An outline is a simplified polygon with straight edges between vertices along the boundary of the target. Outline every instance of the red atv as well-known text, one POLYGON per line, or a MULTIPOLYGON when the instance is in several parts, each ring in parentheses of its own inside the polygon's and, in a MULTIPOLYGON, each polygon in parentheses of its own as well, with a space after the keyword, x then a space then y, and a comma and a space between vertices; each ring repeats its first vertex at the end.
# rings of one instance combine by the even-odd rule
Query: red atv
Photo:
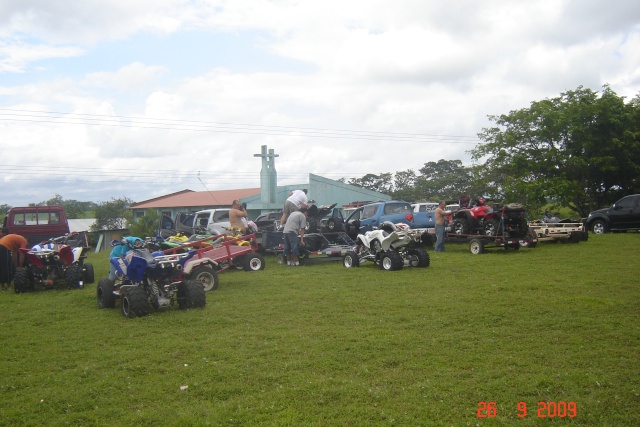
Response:
POLYGON ((485 198, 478 198, 473 204, 468 196, 460 199, 460 209, 452 215, 453 219, 451 228, 453 233, 461 235, 474 234, 479 234, 493 236, 497 235, 498 229, 500 225, 500 218, 491 206, 487 205, 485 198))

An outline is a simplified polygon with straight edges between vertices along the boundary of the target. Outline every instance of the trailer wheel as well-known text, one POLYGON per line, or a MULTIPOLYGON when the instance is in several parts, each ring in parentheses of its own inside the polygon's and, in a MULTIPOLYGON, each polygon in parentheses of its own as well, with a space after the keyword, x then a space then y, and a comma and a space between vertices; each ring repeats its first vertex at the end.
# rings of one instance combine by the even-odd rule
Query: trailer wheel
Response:
POLYGON ((211 266, 207 265, 202 265, 193 269, 189 276, 193 280, 201 282, 204 288, 205 292, 207 291, 216 290, 218 287, 219 281, 217 273, 211 266))
POLYGON ((265 261, 261 254, 256 253, 252 253, 245 256, 243 262, 243 266, 245 271, 255 271, 264 270, 265 266, 265 261))
POLYGON ((481 240, 477 239, 472 239, 469 244, 469 249, 472 254, 480 254, 484 252, 484 244, 481 240))
POLYGON ((582 239, 582 232, 573 231, 570 233, 569 242, 574 243, 580 243, 580 242, 582 239))
POLYGON ((348 251, 343 258, 343 263, 344 267, 348 268, 355 267, 359 267, 360 263, 358 255, 354 252, 352 251, 348 251))

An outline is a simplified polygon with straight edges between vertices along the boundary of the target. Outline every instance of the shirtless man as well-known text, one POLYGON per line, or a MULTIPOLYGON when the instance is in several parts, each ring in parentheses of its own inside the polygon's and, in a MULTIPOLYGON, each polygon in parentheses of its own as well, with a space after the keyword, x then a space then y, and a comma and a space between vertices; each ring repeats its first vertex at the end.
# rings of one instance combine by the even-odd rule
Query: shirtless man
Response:
POLYGON ((235 228, 240 230, 242 234, 245 234, 247 229, 247 215, 246 208, 241 204, 239 200, 233 200, 231 208, 229 212, 230 226, 231 228, 235 228))
POLYGON ((444 242, 445 236, 445 217, 451 214, 453 212, 444 210, 446 205, 445 201, 441 200, 438 206, 435 211, 435 229, 436 239, 435 252, 444 252, 445 250, 444 242))

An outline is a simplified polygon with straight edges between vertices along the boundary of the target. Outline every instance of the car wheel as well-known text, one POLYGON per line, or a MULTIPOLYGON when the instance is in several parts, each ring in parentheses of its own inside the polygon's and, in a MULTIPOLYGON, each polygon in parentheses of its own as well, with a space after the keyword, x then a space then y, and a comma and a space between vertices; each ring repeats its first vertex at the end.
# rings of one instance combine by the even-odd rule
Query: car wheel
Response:
POLYGON ((596 234, 604 234, 608 231, 608 227, 606 223, 602 220, 597 220, 592 223, 592 231, 596 234))

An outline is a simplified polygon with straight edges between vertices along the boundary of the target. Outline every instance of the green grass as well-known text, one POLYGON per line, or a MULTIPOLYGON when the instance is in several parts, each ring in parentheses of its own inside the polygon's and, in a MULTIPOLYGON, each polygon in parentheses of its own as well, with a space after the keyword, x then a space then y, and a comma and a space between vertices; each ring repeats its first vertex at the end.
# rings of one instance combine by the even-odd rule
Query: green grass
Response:
MULTIPOLYGON (((118 310, 97 310, 94 285, 76 291, 43 291, 27 294, 0 292, 2 360, 0 371, 0 425, 5 426, 403 426, 531 426, 551 423, 581 426, 640 426, 640 287, 640 233, 597 235, 580 244, 540 244, 538 248, 509 252, 495 249, 483 255, 471 255, 463 245, 448 244, 446 253, 433 253, 430 268, 385 272, 367 262, 360 268, 346 269, 336 261, 295 268, 276 264, 269 256, 265 272, 228 271, 221 274, 219 290, 208 293, 206 309, 183 311, 176 308, 155 312, 143 319, 124 319, 118 310), (576 418, 538 419, 538 401, 577 402, 576 418), (480 401, 496 401, 497 415, 490 420, 476 417, 480 401), (517 404, 524 400, 529 408, 524 420, 517 417, 517 404)), ((90 255, 98 277, 107 276, 107 253, 90 255)))

